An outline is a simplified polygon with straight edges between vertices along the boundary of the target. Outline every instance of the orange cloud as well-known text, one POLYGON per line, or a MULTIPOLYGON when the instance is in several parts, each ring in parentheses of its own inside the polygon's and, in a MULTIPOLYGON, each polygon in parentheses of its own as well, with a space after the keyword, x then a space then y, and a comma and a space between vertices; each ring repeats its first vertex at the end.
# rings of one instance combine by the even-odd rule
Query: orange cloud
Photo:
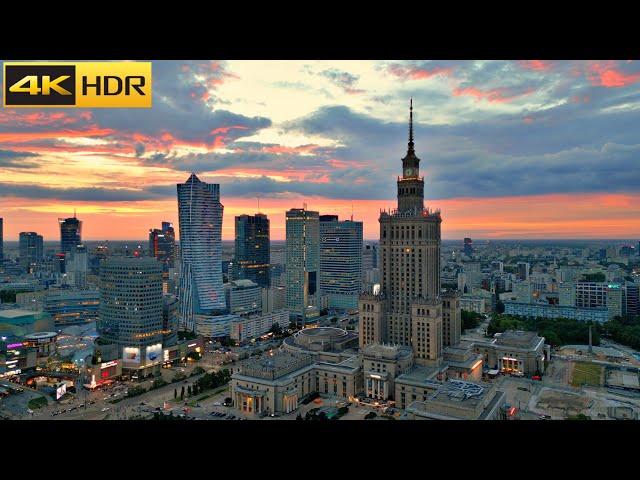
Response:
POLYGON ((592 63, 588 68, 588 72, 587 76, 592 85, 605 87, 609 88, 624 87, 640 81, 640 72, 631 74, 627 74, 621 71, 616 69, 616 63, 612 61, 602 62, 592 63))
POLYGON ((541 60, 522 60, 518 62, 522 67, 530 70, 539 71, 548 71, 552 68, 552 64, 549 62, 541 60))
MULTIPOLYGON (((425 202, 429 207, 442 209, 444 239, 457 239, 469 236, 475 239, 560 238, 631 238, 640 237, 640 194, 554 194, 519 197, 465 198, 431 201, 425 202)), ((37 209, 39 205, 47 204, 47 200, 0 198, 0 209, 5 219, 5 240, 16 240, 20 231, 34 230, 44 235, 45 240, 57 240, 59 235, 56 219, 77 209, 78 215, 83 221, 83 236, 88 240, 121 239, 144 241, 150 228, 159 225, 161 221, 172 221, 177 226, 177 205, 175 200, 128 202, 126 206, 132 211, 108 211, 109 207, 122 207, 121 203, 101 202, 98 211, 92 205, 75 202, 56 203, 57 211, 51 207, 37 209)), ((306 202, 309 208, 327 214, 337 214, 344 219, 350 218, 353 204, 354 219, 364 221, 364 238, 376 240, 379 236, 378 216, 380 208, 395 208, 395 200, 362 200, 332 199, 310 196, 290 196, 286 198, 260 198, 260 210, 270 216, 272 228, 271 239, 282 241, 285 237, 285 210, 300 206, 306 202)), ((234 215, 257 212, 257 199, 225 197, 223 189, 222 202, 224 206, 223 240, 234 240, 234 215)))
POLYGON ((498 88, 486 90, 483 90, 473 87, 458 88, 453 89, 452 95, 457 96, 469 96, 474 97, 476 101, 485 100, 491 103, 508 103, 518 98, 529 94, 533 92, 533 89, 529 89, 523 93, 513 94, 509 92, 509 90, 502 88, 498 88))
POLYGON ((451 67, 446 68, 444 67, 436 67, 429 69, 410 66, 405 66, 397 64, 391 64, 388 68, 388 72, 395 76, 404 80, 410 79, 411 80, 415 80, 426 79, 434 76, 441 75, 447 76, 451 74, 453 70, 451 67))

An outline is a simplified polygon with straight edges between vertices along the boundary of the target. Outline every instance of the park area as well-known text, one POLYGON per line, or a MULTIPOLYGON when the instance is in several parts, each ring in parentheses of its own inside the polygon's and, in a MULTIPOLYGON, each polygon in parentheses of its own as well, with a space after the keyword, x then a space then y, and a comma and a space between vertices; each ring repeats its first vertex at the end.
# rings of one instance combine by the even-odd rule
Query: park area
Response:
POLYGON ((575 387, 580 387, 585 385, 600 386, 603 384, 602 377, 603 367, 599 365, 587 362, 575 362, 571 379, 571 385, 575 387))

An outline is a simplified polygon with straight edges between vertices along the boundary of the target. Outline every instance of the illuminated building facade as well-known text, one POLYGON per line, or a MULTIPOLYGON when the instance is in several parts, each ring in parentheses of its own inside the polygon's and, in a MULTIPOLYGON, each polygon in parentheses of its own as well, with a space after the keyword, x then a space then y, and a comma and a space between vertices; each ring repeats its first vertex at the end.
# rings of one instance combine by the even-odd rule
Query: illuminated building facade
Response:
POLYGON ((221 236, 223 213, 223 206, 220 202, 220 188, 218 184, 208 184, 199 180, 193 173, 185 183, 177 185, 180 239, 180 282, 179 291, 181 328, 191 331, 196 331, 198 322, 208 326, 208 331, 224 331, 228 326, 222 325, 218 328, 211 328, 216 321, 228 322, 226 305, 223 286, 222 265, 221 236))
POLYGON ((82 222, 76 218, 75 213, 73 217, 64 219, 60 218, 58 219, 60 227, 61 241, 60 253, 65 253, 72 252, 76 245, 82 244, 81 236, 82 226, 82 222))
POLYGON ((296 208, 286 211, 286 308, 294 318, 304 324, 308 317, 317 316, 319 308, 319 273, 320 269, 319 260, 320 253, 319 244, 319 212, 296 208))
POLYGON ((443 309, 459 309, 459 302, 448 302, 443 306, 440 283, 441 217, 439 210, 434 211, 424 207, 424 178, 420 176, 419 167, 420 159, 416 156, 413 139, 413 110, 411 105, 410 114, 408 151, 402 162, 402 176, 397 179, 397 194, 398 204, 396 209, 381 212, 379 219, 380 227, 380 248, 381 291, 376 295, 361 295, 359 303, 359 312, 366 312, 365 334, 361 336, 361 348, 368 343, 382 342, 411 347, 417 364, 440 363, 443 347, 443 316, 451 323, 448 336, 454 340, 458 334, 450 330, 458 327, 458 313, 443 315, 443 309))
POLYGON ((70 325, 81 325, 97 321, 100 302, 100 292, 97 290, 65 290, 52 291, 45 296, 42 302, 44 310, 52 317, 56 328, 63 328, 70 325))
POLYGON ((235 260, 234 264, 236 279, 249 279, 263 288, 269 288, 270 284, 270 222, 266 215, 259 213, 253 216, 247 215, 235 216, 235 260))
POLYGON ((35 232, 20 232, 19 237, 19 256, 20 264, 29 271, 31 271, 34 265, 42 261, 43 259, 43 237, 35 232))
POLYGON ((164 271, 168 272, 169 268, 173 268, 175 265, 175 255, 176 251, 175 240, 175 232, 172 223, 168 222, 162 222, 162 229, 149 229, 149 250, 150 256, 154 257, 158 260, 163 263, 164 271))
POLYGON ((362 265, 363 223, 350 220, 340 222, 337 215, 323 215, 319 217, 320 245, 320 293, 327 298, 327 304, 329 308, 348 309, 358 309, 358 296, 362 291, 362 265))
POLYGON ((139 371, 142 376, 150 374, 160 366, 162 358, 163 324, 162 265, 152 258, 120 257, 110 257, 100 264, 100 303, 97 327, 101 343, 117 345, 118 356, 123 362, 123 369, 139 371))

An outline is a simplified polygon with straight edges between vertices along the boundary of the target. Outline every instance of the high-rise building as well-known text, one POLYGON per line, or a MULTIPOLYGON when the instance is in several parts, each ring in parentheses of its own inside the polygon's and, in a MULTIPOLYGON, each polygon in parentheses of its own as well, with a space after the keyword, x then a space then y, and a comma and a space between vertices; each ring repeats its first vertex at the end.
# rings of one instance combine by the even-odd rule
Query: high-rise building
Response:
POLYGON ((262 313, 262 288, 258 285, 250 280, 246 279, 235 280, 224 285, 226 301, 230 313, 241 316, 248 316, 262 313))
POLYGON ((624 292, 625 298, 624 307, 625 309, 623 313, 627 315, 631 315, 635 316, 640 315, 640 289, 638 284, 631 282, 626 282, 624 292))
POLYGON ((623 312, 623 308, 622 289, 620 284, 615 283, 593 282, 575 282, 575 306, 579 308, 595 309, 596 308, 607 308, 609 317, 621 316, 623 312))
POLYGON ((0 217, 0 261, 4 260, 3 259, 3 218, 0 217))
POLYGON ((259 213, 253 216, 243 215, 235 217, 235 259, 234 266, 236 270, 233 275, 237 279, 245 279, 250 280, 264 288, 268 288, 270 284, 270 222, 266 215, 259 213))
POLYGON ((74 217, 64 219, 60 218, 58 219, 60 227, 61 239, 61 244, 60 253, 66 253, 71 252, 76 246, 82 243, 81 237, 82 223, 76 216, 74 212, 74 217))
POLYGON ((473 256, 474 249, 473 248, 473 243, 471 238, 465 237, 463 241, 463 252, 466 256, 471 257, 473 256))
POLYGON ((319 215, 317 211, 294 208, 286 212, 286 307, 292 316, 304 324, 307 317, 317 316, 319 305, 319 215))
POLYGON ((65 271, 69 280, 69 282, 79 288, 84 288, 86 285, 88 269, 88 254, 86 246, 82 244, 74 246, 71 251, 65 254, 65 271))
MULTIPOLYGON (((196 175, 192 174, 185 183, 177 185, 180 239, 180 283, 179 290, 181 327, 190 331, 195 331, 198 320, 207 317, 217 317, 226 313, 226 305, 223 286, 222 267, 221 236, 223 212, 223 206, 220 202, 220 188, 218 184, 210 184, 200 181, 196 175)), ((211 326, 213 318, 206 318, 207 324, 211 326)))
POLYGON ((110 257, 100 264, 100 297, 99 318, 97 326, 101 344, 111 344, 117 346, 118 356, 123 360, 123 368, 137 371, 144 376, 158 370, 162 360, 163 318, 162 267, 160 263, 150 258, 122 257, 110 257))
POLYGON ((173 268, 175 265, 176 252, 175 239, 175 233, 172 223, 168 222, 162 222, 162 229, 149 229, 149 252, 150 256, 154 257, 158 260, 163 263, 163 271, 168 272, 169 268, 173 268))
POLYGON ((319 219, 320 247, 320 287, 321 295, 327 298, 328 308, 353 309, 358 309, 358 297, 362 290, 362 261, 363 227, 362 222, 349 220, 340 222, 337 215, 321 215, 319 219))
POLYGON ((528 280, 530 271, 530 264, 526 262, 518 262, 517 265, 517 271, 516 275, 519 280, 524 281, 528 280))
POLYGON ((19 232, 19 260, 21 265, 28 270, 31 271, 33 265, 43 260, 43 237, 35 232, 19 232))
POLYGON ((163 322, 162 327, 163 339, 162 341, 163 347, 167 347, 175 345, 178 340, 178 306, 179 302, 177 296, 169 294, 163 294, 163 305, 162 316, 163 322))
MULTIPOLYGON (((411 105, 410 114, 408 150, 402 161, 403 175, 397 180, 398 198, 398 209, 381 212, 379 219, 380 227, 380 265, 382 277, 381 290, 379 295, 361 294, 359 305, 361 337, 361 348, 367 344, 385 342, 412 347, 416 362, 422 364, 439 363, 442 357, 443 343, 443 309, 460 308, 460 301, 448 301, 445 306, 441 297, 440 278, 441 220, 440 211, 424 208, 424 178, 419 175, 419 159, 415 154, 413 138, 413 110, 411 105)), ((445 316, 447 322, 452 322, 447 328, 449 341, 454 341, 458 338, 459 317, 456 311, 445 316)))

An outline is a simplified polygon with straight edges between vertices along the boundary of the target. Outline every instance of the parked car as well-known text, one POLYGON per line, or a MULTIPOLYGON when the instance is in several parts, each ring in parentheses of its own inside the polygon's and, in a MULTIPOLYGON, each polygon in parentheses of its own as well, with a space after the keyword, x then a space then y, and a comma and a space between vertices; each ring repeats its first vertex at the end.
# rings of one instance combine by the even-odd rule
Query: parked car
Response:
POLYGON ((532 380, 539 381, 543 380, 542 379, 541 376, 535 375, 533 377, 532 375, 532 380))

